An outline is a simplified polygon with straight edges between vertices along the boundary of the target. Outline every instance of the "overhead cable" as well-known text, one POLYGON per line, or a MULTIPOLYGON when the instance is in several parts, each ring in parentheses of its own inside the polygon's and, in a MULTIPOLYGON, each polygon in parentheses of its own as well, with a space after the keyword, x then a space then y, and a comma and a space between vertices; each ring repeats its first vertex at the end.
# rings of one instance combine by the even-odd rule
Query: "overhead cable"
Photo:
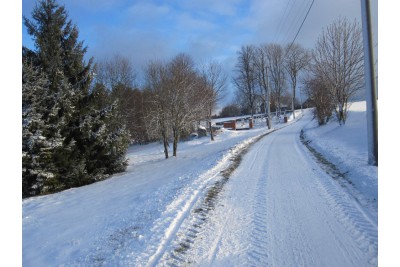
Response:
POLYGON ((306 19, 307 18, 310 11, 314 3, 314 0, 313 0, 308 10, 306 15, 303 20, 302 23, 299 28, 295 36, 288 49, 289 51, 290 49, 291 48, 299 33, 302 27, 303 26, 306 19))

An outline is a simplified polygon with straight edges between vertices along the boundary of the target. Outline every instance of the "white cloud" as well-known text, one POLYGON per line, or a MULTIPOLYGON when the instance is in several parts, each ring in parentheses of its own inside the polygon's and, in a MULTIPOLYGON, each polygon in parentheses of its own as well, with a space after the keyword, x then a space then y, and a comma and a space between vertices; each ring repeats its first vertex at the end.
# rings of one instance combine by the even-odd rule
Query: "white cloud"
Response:
POLYGON ((198 18, 197 18, 192 14, 188 12, 178 14, 175 20, 180 30, 184 30, 185 32, 198 31, 196 30, 203 31, 208 31, 216 29, 216 25, 214 23, 204 19, 198 18))
POLYGON ((174 2, 187 11, 194 12, 206 13, 210 14, 226 16, 233 16, 236 14, 239 7, 243 0, 226 0, 222 1, 212 0, 202 0, 180 1, 179 0, 174 2))
POLYGON ((159 5, 149 2, 139 2, 129 7, 127 10, 130 15, 137 16, 141 18, 144 18, 148 20, 156 18, 167 15, 171 12, 171 8, 167 5, 159 5))

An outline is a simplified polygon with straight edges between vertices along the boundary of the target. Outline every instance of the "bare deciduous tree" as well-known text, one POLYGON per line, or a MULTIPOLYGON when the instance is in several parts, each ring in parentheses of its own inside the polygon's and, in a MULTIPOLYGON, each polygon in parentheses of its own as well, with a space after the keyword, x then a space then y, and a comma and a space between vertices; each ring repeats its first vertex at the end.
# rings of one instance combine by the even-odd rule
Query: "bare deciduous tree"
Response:
POLYGON ((168 79, 167 68, 165 64, 161 62, 150 62, 145 71, 147 88, 149 92, 145 100, 145 114, 146 127, 150 136, 153 138, 157 138, 161 137, 163 143, 165 158, 169 158, 168 146, 169 148, 169 117, 168 108, 169 102, 168 89, 168 79))
POLYGON ((310 61, 311 57, 309 53, 303 47, 298 44, 287 45, 286 49, 285 64, 285 68, 289 76, 292 88, 292 96, 291 103, 293 114, 294 119, 295 115, 294 109, 297 81, 298 76, 299 72, 306 68, 310 61))
POLYGON ((255 64, 256 71, 257 77, 256 75, 257 80, 260 90, 260 95, 265 106, 266 122, 268 129, 271 129, 270 106, 270 92, 268 66, 267 49, 267 45, 265 44, 257 47, 256 51, 255 64))
POLYGON ((140 116, 135 108, 134 103, 136 102, 134 89, 136 77, 136 73, 132 64, 127 58, 116 54, 113 58, 97 63, 95 67, 95 82, 98 84, 102 84, 108 90, 111 100, 117 104, 117 112, 115 122, 125 126, 128 130, 131 136, 131 141, 135 141, 135 137, 142 134, 137 131, 138 130, 136 117, 140 116))
POLYGON ((281 97, 284 92, 286 84, 285 78, 284 63, 284 50, 281 45, 277 44, 268 44, 266 49, 267 51, 268 66, 270 75, 271 85, 274 96, 276 103, 276 112, 280 114, 281 106, 281 97))
POLYGON ((314 75, 312 76, 308 76, 304 78, 303 83, 304 87, 303 88, 305 93, 307 94, 308 98, 315 107, 314 112, 314 117, 316 117, 319 125, 323 125, 327 123, 332 114, 334 107, 333 99, 331 93, 327 88, 327 85, 325 84, 325 80, 322 75, 314 75))
POLYGON ((345 18, 340 18, 325 29, 317 42, 313 55, 313 72, 319 74, 323 77, 325 86, 330 90, 335 103, 335 112, 338 118, 339 124, 345 123, 349 101, 354 94, 364 86, 363 54, 362 33, 360 25, 355 21, 352 23, 345 18))
POLYGON ((137 76, 132 64, 127 58, 120 55, 115 55, 110 59, 106 59, 100 62, 96 63, 95 69, 96 77, 97 82, 105 85, 110 91, 119 84, 121 84, 127 87, 133 88, 135 86, 136 76, 137 76))
POLYGON ((214 141, 214 136, 213 134, 211 121, 212 113, 215 109, 219 101, 221 101, 224 96, 225 88, 226 84, 227 76, 223 71, 222 65, 215 61, 210 61, 202 68, 201 75, 204 87, 203 90, 206 93, 207 117, 209 127, 210 135, 211 140, 214 141))
POLYGON ((199 101, 197 98, 196 89, 199 89, 198 83, 199 81, 192 58, 186 54, 179 54, 169 63, 168 68, 170 76, 170 86, 169 90, 170 96, 170 105, 169 109, 173 138, 173 156, 177 156, 177 147, 182 131, 189 127, 191 122, 196 121, 196 115, 199 111, 199 101))
POLYGON ((255 112, 256 94, 256 76, 254 60, 255 58, 255 47, 250 45, 246 46, 242 46, 240 51, 238 52, 238 56, 235 70, 237 74, 233 79, 233 83, 234 83, 237 89, 236 93, 239 99, 245 104, 245 108, 247 108, 252 116, 255 112))
POLYGON ((210 86, 205 86, 203 77, 196 71, 194 63, 190 56, 183 54, 179 54, 166 64, 159 62, 151 63, 147 68, 146 73, 147 87, 150 92, 147 102, 146 121, 149 126, 148 129, 155 129, 151 136, 157 136, 162 138, 164 146, 165 157, 168 158, 169 137, 172 137, 173 143, 173 156, 177 156, 177 148, 181 135, 190 131, 194 123, 207 117, 210 100, 210 86))

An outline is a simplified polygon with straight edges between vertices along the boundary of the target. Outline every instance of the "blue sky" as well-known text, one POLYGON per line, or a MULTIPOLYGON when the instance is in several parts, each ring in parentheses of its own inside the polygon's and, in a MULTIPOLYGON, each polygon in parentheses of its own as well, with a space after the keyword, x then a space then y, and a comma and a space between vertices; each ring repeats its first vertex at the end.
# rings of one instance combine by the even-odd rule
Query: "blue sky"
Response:
MULTIPOLYGON (((77 25, 80 31, 80 38, 88 47, 87 57, 93 56, 96 60, 100 61, 118 54, 129 58, 139 73, 148 62, 155 59, 168 60, 180 52, 188 53, 198 62, 210 59, 216 59, 222 63, 228 75, 232 75, 232 71, 236 60, 237 52, 242 45, 275 42, 286 44, 292 41, 299 26, 312 0, 202 0, 183 1, 175 0, 166 1, 154 0, 138 0, 134 1, 118 0, 59 0, 60 4, 65 6, 68 11, 70 19, 77 25)), ((296 41, 308 48, 312 48, 323 29, 340 16, 361 21, 360 0, 316 0, 306 21, 296 41)), ((29 18, 35 4, 35 0, 22 0, 22 13, 29 18)), ((22 34, 23 45, 34 48, 31 40, 23 25, 22 34)), ((377 0, 371 0, 373 11, 374 26, 377 26, 377 0)))

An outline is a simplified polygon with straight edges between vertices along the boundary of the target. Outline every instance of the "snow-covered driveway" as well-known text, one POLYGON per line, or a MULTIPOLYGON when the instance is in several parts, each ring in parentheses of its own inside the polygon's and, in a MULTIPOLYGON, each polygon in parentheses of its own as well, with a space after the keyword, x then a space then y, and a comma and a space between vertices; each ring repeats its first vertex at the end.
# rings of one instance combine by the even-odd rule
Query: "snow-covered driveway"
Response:
POLYGON ((209 220, 189 251, 183 256, 184 260, 198 266, 366 266, 377 265, 377 223, 354 198, 345 193, 339 184, 324 172, 310 157, 309 153, 301 143, 299 137, 301 129, 309 122, 308 118, 268 135, 254 144, 244 157, 242 162, 230 178, 221 196, 221 200, 214 211, 210 213, 209 220))

